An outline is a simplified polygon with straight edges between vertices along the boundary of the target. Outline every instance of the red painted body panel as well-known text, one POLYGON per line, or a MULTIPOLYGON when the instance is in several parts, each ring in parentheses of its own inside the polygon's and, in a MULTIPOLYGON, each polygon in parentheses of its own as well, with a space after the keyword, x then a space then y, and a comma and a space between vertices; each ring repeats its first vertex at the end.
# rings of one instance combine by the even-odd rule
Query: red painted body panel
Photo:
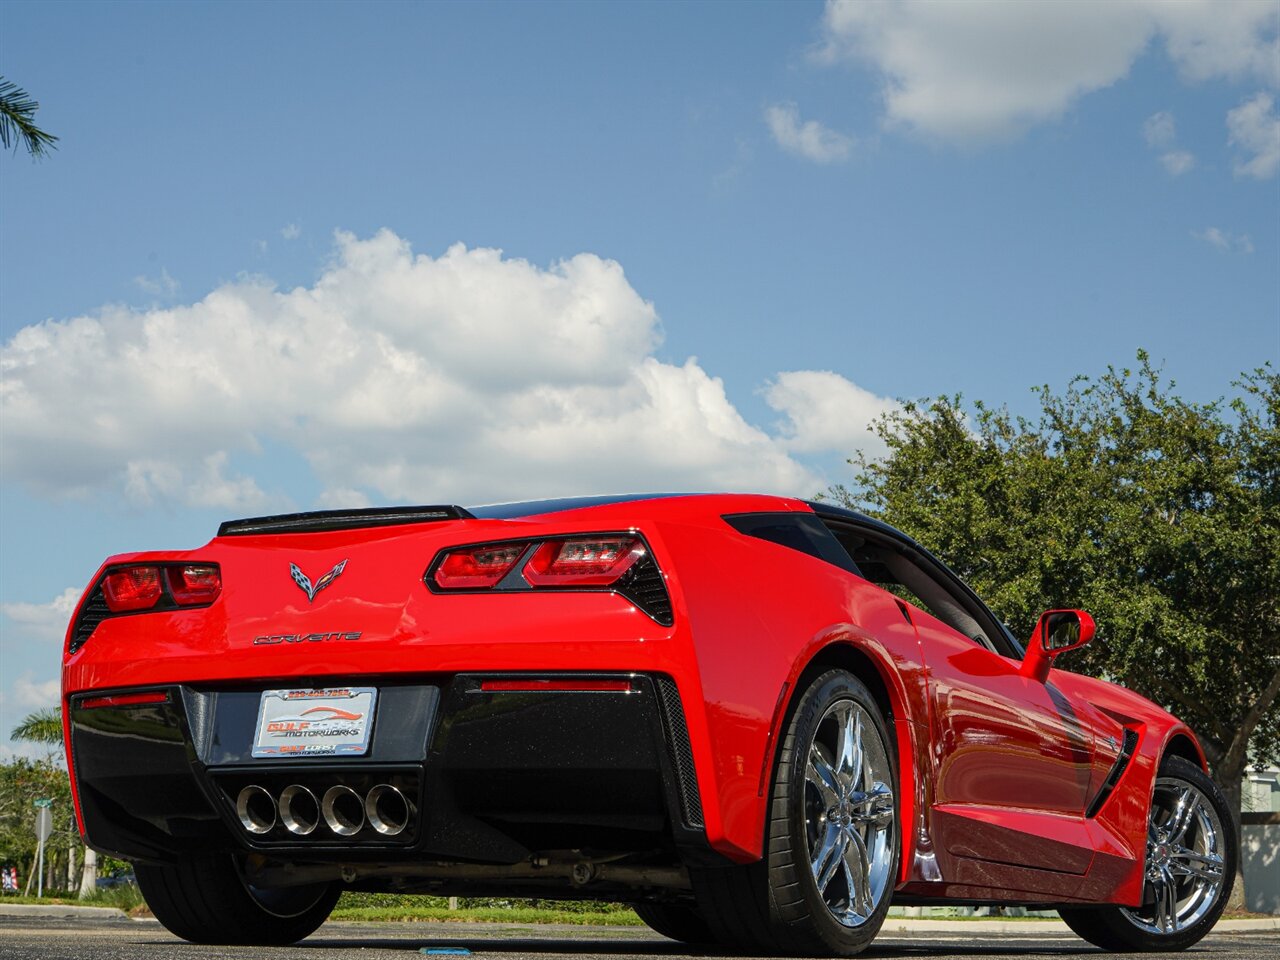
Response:
POLYGON ((775 751, 807 669, 815 658, 853 649, 870 664, 887 695, 896 740, 903 850, 899 891, 907 895, 1035 902, 1138 902, 1148 808, 1155 770, 1169 737, 1190 733, 1168 714, 1127 690, 1055 669, 1045 685, 1019 675, 1020 662, 997 655, 863 579, 807 554, 742 534, 720 519, 732 513, 813 511, 804 502, 773 497, 718 495, 628 501, 511 520, 457 520, 336 532, 224 537, 196 550, 116 556, 107 563, 153 560, 216 562, 222 570, 223 594, 208 608, 152 612, 106 619, 63 667, 63 695, 181 683, 268 686, 272 683, 478 672, 636 671, 669 674, 677 683, 685 713, 709 846, 739 863, 760 858, 775 751), (675 624, 665 628, 619 595, 595 592, 431 593, 421 579, 439 549, 478 542, 635 529, 643 534, 668 582, 675 624), (1140 733, 1137 755, 1095 819, 1084 812, 1111 768, 1126 726, 1140 733), (291 562, 313 578, 347 559, 341 577, 309 601, 288 576, 291 562))

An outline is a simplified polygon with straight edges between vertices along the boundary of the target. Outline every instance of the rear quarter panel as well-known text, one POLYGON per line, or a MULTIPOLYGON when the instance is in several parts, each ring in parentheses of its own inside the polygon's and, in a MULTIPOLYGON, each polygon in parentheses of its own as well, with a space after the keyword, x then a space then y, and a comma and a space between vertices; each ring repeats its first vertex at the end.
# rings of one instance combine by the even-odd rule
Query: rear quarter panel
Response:
POLYGON ((919 802, 914 773, 915 736, 926 735, 923 674, 917 638, 888 594, 825 562, 792 549, 743 535, 716 516, 681 522, 659 521, 658 530, 671 559, 696 658, 701 710, 688 710, 703 797, 715 797, 715 838, 711 812, 707 817, 708 835, 723 853, 743 861, 758 859, 763 849, 767 802, 777 747, 790 713, 778 711, 780 700, 790 708, 802 692, 802 671, 821 650, 836 645, 856 646, 875 662, 891 698, 900 773, 900 798, 904 822, 913 823, 919 802))

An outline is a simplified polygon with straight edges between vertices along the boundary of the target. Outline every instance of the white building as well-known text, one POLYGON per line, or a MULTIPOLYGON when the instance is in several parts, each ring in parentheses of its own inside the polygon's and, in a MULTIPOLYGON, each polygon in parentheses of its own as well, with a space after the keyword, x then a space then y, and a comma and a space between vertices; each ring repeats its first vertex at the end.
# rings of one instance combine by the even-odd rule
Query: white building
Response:
POLYGON ((1242 789, 1241 849, 1242 869, 1246 887, 1247 908, 1256 912, 1280 915, 1280 768, 1250 770, 1242 789))

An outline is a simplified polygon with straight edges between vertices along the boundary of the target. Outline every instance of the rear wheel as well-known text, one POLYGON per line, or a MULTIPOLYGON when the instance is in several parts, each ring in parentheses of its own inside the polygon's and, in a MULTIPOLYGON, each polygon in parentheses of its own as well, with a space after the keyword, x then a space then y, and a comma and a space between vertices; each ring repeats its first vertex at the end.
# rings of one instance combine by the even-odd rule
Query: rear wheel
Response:
POLYGON ((139 888, 156 918, 173 934, 196 944, 225 944, 278 945, 293 943, 311 934, 327 919, 340 893, 340 884, 326 883, 295 887, 257 888, 246 882, 231 854, 188 858, 179 864, 156 866, 136 864, 135 871, 139 888))
POLYGON ((815 678, 802 695, 782 742, 772 794, 766 860, 745 867, 695 872, 695 891, 713 933, 723 942, 749 949, 849 956, 864 950, 878 932, 889 906, 899 855, 894 757, 885 721, 872 695, 856 676, 835 669, 815 678))
POLYGON ((685 904, 671 904, 637 903, 632 906, 638 916, 652 929, 666 937, 689 944, 713 944, 715 940, 704 918, 694 906, 685 904))
POLYGON ((1182 950, 1199 941, 1216 923, 1232 890, 1238 853, 1229 807, 1218 786, 1196 765, 1180 757, 1168 757, 1162 765, 1154 789, 1149 821, 1143 901, 1139 907, 1072 908, 1059 911, 1064 921, 1082 938, 1112 952, 1182 950))

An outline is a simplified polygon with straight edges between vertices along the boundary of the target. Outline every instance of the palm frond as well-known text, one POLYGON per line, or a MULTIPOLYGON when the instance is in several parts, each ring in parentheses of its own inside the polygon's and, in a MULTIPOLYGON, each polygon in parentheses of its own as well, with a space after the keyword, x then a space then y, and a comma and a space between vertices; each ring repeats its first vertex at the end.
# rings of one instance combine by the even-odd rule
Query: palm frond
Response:
POLYGON ((23 143, 32 158, 41 158, 48 155, 48 151, 55 148, 58 137, 41 130, 34 124, 34 114, 40 105, 27 92, 12 82, 0 77, 0 142, 5 150, 12 146, 16 151, 19 142, 23 143))
POLYGON ((61 744, 63 735, 61 715, 59 708, 41 708, 27 715, 10 733, 11 739, 54 745, 61 744))

